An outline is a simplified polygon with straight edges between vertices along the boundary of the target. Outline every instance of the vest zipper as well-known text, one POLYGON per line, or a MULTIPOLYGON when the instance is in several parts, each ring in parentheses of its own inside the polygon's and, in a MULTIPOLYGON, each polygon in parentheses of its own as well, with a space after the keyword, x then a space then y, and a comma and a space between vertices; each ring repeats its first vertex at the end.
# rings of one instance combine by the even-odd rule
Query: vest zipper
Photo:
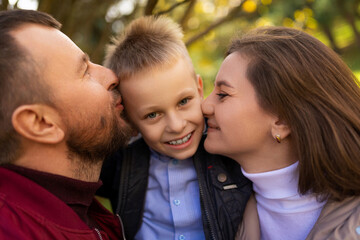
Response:
POLYGON ((103 239, 100 232, 97 228, 94 228, 94 229, 98 235, 100 240, 104 240, 103 239))
POLYGON ((212 221, 210 219, 210 214, 207 208, 209 205, 207 199, 204 195, 204 192, 202 184, 200 178, 205 179, 204 175, 201 171, 202 167, 201 164, 197 164, 202 161, 199 160, 197 155, 195 155, 193 159, 194 159, 194 163, 195 167, 197 165, 196 169, 200 169, 201 170, 197 172, 198 178, 199 187, 200 197, 202 208, 205 213, 206 218, 207 222, 210 227, 209 227, 211 238, 212 240, 216 240, 217 239, 214 232, 215 228, 213 225, 212 221))
MULTIPOLYGON (((205 214, 207 222, 210 227, 209 228, 211 236, 213 240, 216 240, 215 234, 213 230, 213 225, 211 221, 210 220, 209 214, 210 215, 206 207, 208 205, 204 203, 203 202, 203 207, 205 214)), ((201 185, 199 184, 200 195, 204 202, 205 202, 205 199, 203 191, 201 185)))

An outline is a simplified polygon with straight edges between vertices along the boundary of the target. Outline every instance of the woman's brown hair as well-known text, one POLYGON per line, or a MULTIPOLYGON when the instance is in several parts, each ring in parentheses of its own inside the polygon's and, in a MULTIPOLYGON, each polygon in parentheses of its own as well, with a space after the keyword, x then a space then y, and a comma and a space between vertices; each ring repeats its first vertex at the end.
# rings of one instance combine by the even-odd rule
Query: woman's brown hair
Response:
POLYGON ((276 114, 291 127, 291 141, 299 160, 299 192, 303 194, 310 191, 323 199, 341 200, 347 197, 360 195, 360 89, 356 77, 336 53, 315 38, 304 32, 294 29, 282 27, 268 27, 256 29, 241 37, 237 37, 232 41, 227 54, 237 52, 248 59, 247 77, 255 89, 259 103, 265 110, 276 114))

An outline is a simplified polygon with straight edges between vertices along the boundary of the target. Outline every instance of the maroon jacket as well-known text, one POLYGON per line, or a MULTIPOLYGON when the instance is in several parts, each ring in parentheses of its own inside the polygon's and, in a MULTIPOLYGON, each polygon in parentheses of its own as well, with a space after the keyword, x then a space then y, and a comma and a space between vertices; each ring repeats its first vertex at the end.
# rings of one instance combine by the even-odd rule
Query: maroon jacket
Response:
POLYGON ((123 239, 122 228, 120 217, 114 215, 107 210, 95 199, 89 209, 89 215, 96 223, 102 229, 90 229, 71 208, 58 198, 34 182, 10 170, 0 167, 0 239, 22 240, 39 239, 60 239, 83 240, 106 240, 123 239))

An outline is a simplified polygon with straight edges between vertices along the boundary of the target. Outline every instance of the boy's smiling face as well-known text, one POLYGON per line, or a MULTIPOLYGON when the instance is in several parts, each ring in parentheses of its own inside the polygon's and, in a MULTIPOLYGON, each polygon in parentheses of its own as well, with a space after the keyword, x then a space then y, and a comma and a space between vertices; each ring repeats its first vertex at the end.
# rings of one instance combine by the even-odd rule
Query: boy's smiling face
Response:
POLYGON ((180 58, 174 63, 167 67, 144 70, 136 74, 131 78, 120 81, 120 87, 126 111, 129 119, 142 135, 149 147, 162 154, 181 160, 191 157, 196 151, 201 138, 204 126, 204 121, 201 109, 201 103, 203 95, 202 82, 200 78, 196 79, 187 60, 180 58))

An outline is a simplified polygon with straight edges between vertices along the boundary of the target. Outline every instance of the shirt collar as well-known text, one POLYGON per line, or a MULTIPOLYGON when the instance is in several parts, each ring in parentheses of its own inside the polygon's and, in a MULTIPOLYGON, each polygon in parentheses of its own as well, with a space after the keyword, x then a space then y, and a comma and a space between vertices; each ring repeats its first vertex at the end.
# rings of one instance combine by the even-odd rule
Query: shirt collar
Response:
POLYGON ((298 185, 299 175, 298 166, 298 162, 295 163, 287 167, 277 170, 259 173, 246 173, 242 168, 243 175, 253 182, 253 188, 256 193, 266 198, 273 199, 277 199, 289 197, 294 196, 298 194, 298 185))
MULTIPOLYGON (((176 159, 166 155, 164 155, 156 151, 151 148, 149 148, 151 153, 151 157, 155 159, 160 160, 162 162, 167 162, 171 160, 172 160, 176 159)), ((178 160, 181 161, 187 161, 192 159, 192 157, 189 157, 189 158, 182 160, 178 160)))

